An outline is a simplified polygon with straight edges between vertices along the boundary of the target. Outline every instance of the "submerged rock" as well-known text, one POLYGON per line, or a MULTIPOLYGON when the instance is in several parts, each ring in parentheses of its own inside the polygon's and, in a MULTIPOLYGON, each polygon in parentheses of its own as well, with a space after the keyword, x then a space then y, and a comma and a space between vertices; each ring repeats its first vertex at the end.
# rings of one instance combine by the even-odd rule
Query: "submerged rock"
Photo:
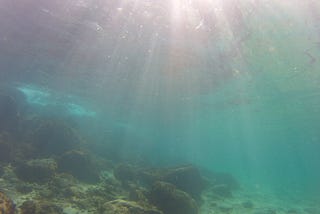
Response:
POLYGON ((53 203, 49 202, 41 201, 36 201, 28 200, 30 201, 26 201, 19 207, 20 209, 20 214, 63 214, 63 209, 57 205, 53 203))
MULTIPOLYGON (((161 181, 173 184, 179 189, 190 194, 194 198, 198 200, 202 192, 208 184, 201 175, 199 169, 192 165, 187 165, 185 166, 174 167, 170 168, 156 169, 137 170, 131 169, 133 175, 139 180, 143 183, 150 185, 157 181, 161 181)), ((129 172, 123 175, 124 178, 126 178, 129 172)))
POLYGON ((240 185, 239 184, 237 181, 231 174, 227 173, 221 173, 215 172, 211 174, 211 180, 213 180, 213 183, 218 186, 218 185, 225 186, 232 191, 238 189, 240 185))
POLYGON ((77 187, 78 182, 77 181, 72 175, 64 173, 57 173, 50 181, 48 184, 48 189, 50 190, 50 194, 54 195, 56 197, 63 198, 67 198, 71 197, 76 196, 78 195, 79 191, 77 187))
POLYGON ((6 141, 2 140, 0 136, 0 162, 9 162, 13 160, 13 152, 14 154, 13 150, 12 145, 6 141))
POLYGON ((145 189, 141 187, 134 185, 130 185, 129 192, 129 199, 135 201, 142 202, 146 202, 148 201, 147 197, 148 193, 147 189, 145 189))
POLYGON ((130 165, 126 164, 119 164, 114 168, 113 173, 116 179, 118 179, 120 181, 125 183, 126 182, 133 181, 139 178, 137 176, 138 173, 136 168, 130 165))
POLYGON ((30 134, 30 139, 36 150, 38 156, 42 156, 46 157, 54 155, 58 155, 70 150, 74 149, 78 147, 81 141, 81 139, 78 135, 75 130, 74 130, 63 122, 61 121, 50 120, 46 121, 40 121, 40 126, 34 132, 30 134))
POLYGON ((2 192, 0 190, 0 213, 3 214, 14 214, 15 212, 15 206, 12 200, 2 192))
POLYGON ((3 130, 10 131, 13 129, 15 129, 18 124, 19 113, 18 106, 15 100, 12 96, 0 93, 0 131, 3 130))
POLYGON ((104 204, 102 210, 104 211, 101 213, 106 214, 163 214, 163 213, 155 208, 151 207, 145 207, 135 202, 131 201, 127 201, 119 199, 118 200, 110 201, 104 204))
POLYGON ((198 212, 198 207, 195 200, 187 193, 178 189, 172 184, 164 182, 159 181, 154 184, 150 192, 150 201, 166 214, 197 214, 198 212))
POLYGON ((56 172, 57 166, 56 162, 52 159, 35 159, 26 162, 22 162, 18 163, 15 169, 15 172, 18 178, 24 181, 30 182, 43 183, 44 183, 50 180, 56 172))
POLYGON ((239 185, 235 178, 230 174, 226 173, 209 172, 207 175, 210 180, 209 190, 211 194, 210 194, 212 198, 216 199, 220 199, 229 198, 233 196, 233 191, 237 190, 239 187, 239 185))
POLYGON ((199 198, 201 193, 204 189, 206 184, 204 180, 201 176, 199 171, 196 167, 191 165, 186 165, 188 166, 183 166, 170 169, 162 175, 162 180, 169 183, 174 184, 177 188, 182 190, 188 193, 194 197, 199 198))
POLYGON ((1 178, 4 173, 3 165, 2 167, 0 164, 0 176, 1 178))
POLYGON ((99 181, 99 172, 94 162, 88 154, 82 151, 73 150, 63 154, 58 160, 58 171, 71 174, 72 175, 76 178, 82 181, 90 183, 94 183, 99 181))
POLYGON ((277 214, 277 211, 275 209, 269 208, 263 208, 259 209, 252 213, 255 214, 277 214))
POLYGON ((214 197, 219 199, 223 198, 227 198, 232 197, 232 192, 230 188, 228 187, 230 186, 224 185, 214 185, 211 189, 214 197))
POLYGON ((244 208, 251 209, 255 206, 254 205, 251 201, 246 201, 242 203, 242 205, 244 208))

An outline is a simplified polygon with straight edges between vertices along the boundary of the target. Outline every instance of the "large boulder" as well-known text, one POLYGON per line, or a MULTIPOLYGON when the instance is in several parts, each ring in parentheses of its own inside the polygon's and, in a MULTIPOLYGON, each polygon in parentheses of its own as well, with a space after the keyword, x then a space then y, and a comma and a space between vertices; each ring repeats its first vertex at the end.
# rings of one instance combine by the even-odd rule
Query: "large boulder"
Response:
POLYGON ((0 134, 0 162, 11 162, 13 160, 14 156, 14 148, 12 144, 11 144, 7 141, 2 139, 0 134))
POLYGON ((3 214, 14 214, 15 212, 15 205, 11 199, 6 195, 2 192, 0 192, 0 213, 3 214))
POLYGON ((164 182, 159 181, 154 184, 150 192, 150 202, 154 204, 155 205, 166 214, 198 214, 198 207, 196 201, 187 193, 183 191, 178 189, 172 184, 164 182))
POLYGON ((17 163, 17 165, 15 169, 15 172, 18 178, 24 181, 29 182, 44 183, 49 181, 54 175, 56 171, 57 167, 57 166, 56 162, 52 159, 35 159, 25 162, 21 162, 17 163))
POLYGON ((18 161, 22 159, 31 159, 33 155, 34 148, 27 143, 18 140, 14 138, 18 137, 13 133, 3 132, 4 133, 0 133, 0 163, 13 163, 18 161))
POLYGON ((226 173, 220 173, 216 172, 212 173, 212 171, 209 175, 210 181, 210 191, 213 197, 217 199, 222 199, 232 197, 233 195, 232 193, 239 188, 239 185, 235 178, 230 174, 226 173))
POLYGON ((206 187, 207 183, 201 175, 199 171, 195 166, 191 165, 182 166, 169 168, 159 169, 153 169, 141 170, 138 172, 134 172, 139 175, 137 176, 142 182, 150 185, 157 181, 162 181, 173 184, 179 189, 189 194, 197 200, 199 200, 201 193, 204 189, 206 187))
POLYGON ((77 148, 82 141, 82 140, 75 130, 73 129, 62 121, 52 120, 47 120, 45 121, 39 121, 40 125, 33 133, 30 133, 30 140, 36 149, 37 155, 46 157, 54 155, 59 155, 67 151, 77 148))
POLYGON ((99 171, 95 163, 90 156, 90 155, 85 152, 76 150, 72 150, 63 154, 58 160, 58 171, 61 172, 70 174, 81 181, 89 183, 94 183, 99 181, 99 171))
POLYGON ((2 165, 0 165, 0 176, 1 178, 4 173, 4 170, 2 165))
POLYGON ((105 214, 163 214, 163 213, 155 208, 150 206, 146 207, 139 204, 135 202, 131 201, 127 201, 119 199, 118 200, 110 201, 105 203, 102 208, 102 213, 105 214))
POLYGON ((12 96, 4 94, 0 94, 0 131, 3 130, 10 131, 13 129, 15 129, 18 124, 19 115, 19 111, 18 106, 15 100, 12 96))
POLYGON ((230 174, 229 173, 219 172, 213 172, 210 177, 210 178, 216 186, 217 185, 222 185, 226 186, 231 190, 235 190, 239 188, 240 186, 236 179, 230 174))
POLYGON ((172 168, 168 169, 161 177, 161 180, 175 185, 177 188, 182 190, 188 193, 193 196, 193 197, 198 199, 199 198, 201 193, 204 189, 206 184, 199 171, 197 167, 190 165, 186 165, 188 166, 184 166, 172 168))

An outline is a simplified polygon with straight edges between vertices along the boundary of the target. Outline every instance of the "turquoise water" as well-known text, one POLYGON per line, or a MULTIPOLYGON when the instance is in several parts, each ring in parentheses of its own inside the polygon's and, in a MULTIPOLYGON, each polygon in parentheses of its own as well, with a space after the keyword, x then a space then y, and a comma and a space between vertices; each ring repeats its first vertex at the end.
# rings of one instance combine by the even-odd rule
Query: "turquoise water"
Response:
POLYGON ((102 156, 109 155, 102 150, 118 145, 115 159, 147 162, 156 165, 167 165, 191 163, 205 169, 231 173, 245 188, 270 192, 276 198, 284 198, 292 196, 303 199, 311 197, 318 201, 320 197, 320 130, 320 2, 313 0, 298 1, 238 0, 221 1, 217 0, 185 0, 153 2, 148 0, 130 1, 31 1, 19 4, 8 0, 0 1, 0 72, 1 84, 14 86, 27 97, 31 112, 40 112, 45 115, 62 116, 72 121, 94 146, 93 151, 102 156))

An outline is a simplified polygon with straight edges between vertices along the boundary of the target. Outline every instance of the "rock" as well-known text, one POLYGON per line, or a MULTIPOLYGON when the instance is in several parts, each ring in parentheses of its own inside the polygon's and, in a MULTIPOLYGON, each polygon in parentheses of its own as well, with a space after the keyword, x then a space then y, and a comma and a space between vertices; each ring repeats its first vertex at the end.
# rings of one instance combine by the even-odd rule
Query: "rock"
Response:
POLYGON ((208 177, 210 180, 210 190, 212 194, 212 198, 213 197, 217 199, 220 199, 232 197, 232 192, 240 187, 238 183, 233 176, 227 173, 223 173, 209 172, 208 177))
POLYGON ((78 194, 77 185, 77 181, 72 175, 64 173, 60 173, 58 174, 57 174, 50 180, 49 185, 48 184, 51 193, 56 196, 61 197, 67 198, 75 196, 78 194))
POLYGON ((55 204, 50 202, 40 201, 36 201, 28 200, 30 201, 26 201, 19 207, 20 209, 20 214, 63 214, 63 209, 55 204))
POLYGON ((26 162, 22 162, 18 163, 16 167, 15 172, 18 178, 24 181, 30 182, 43 183, 44 183, 50 180, 56 172, 57 166, 56 162, 52 159, 35 159, 26 162))
POLYGON ((129 199, 134 201, 141 202, 146 202, 148 201, 147 196, 148 193, 147 190, 137 186, 133 185, 130 186, 129 195, 129 199))
POLYGON ((304 207, 304 211, 309 214, 320 214, 320 209, 315 207, 306 207, 305 209, 304 207))
MULTIPOLYGON (((169 168, 159 169, 148 169, 144 170, 140 169, 140 170, 134 169, 136 170, 131 170, 135 175, 140 182, 145 184, 150 185, 157 181, 161 181, 173 184, 179 189, 191 195, 195 200, 200 200, 200 196, 202 192, 207 185, 207 183, 201 175, 198 169, 194 166, 190 165, 185 165, 187 166, 182 166, 169 168)), ((122 176, 126 177, 127 175, 122 176)))
POLYGON ((232 197, 232 192, 229 186, 225 185, 214 185, 211 189, 214 197, 220 199, 224 198, 228 198, 232 197))
POLYGON ((137 169, 134 169, 136 168, 132 166, 127 164, 119 164, 114 168, 113 173, 116 179, 117 179, 122 182, 126 182, 133 181, 137 179, 137 169))
POLYGON ((72 175, 81 181, 91 183, 95 183, 99 181, 99 172, 96 166, 96 165, 88 154, 82 151, 79 151, 73 150, 63 154, 58 160, 58 171, 61 172, 68 173, 72 175))
POLYGON ((242 205, 244 208, 251 209, 254 207, 253 203, 250 201, 246 201, 242 203, 242 205))
POLYGON ((101 213, 106 214, 163 214, 162 212, 153 207, 145 207, 135 202, 118 199, 119 200, 110 201, 104 204, 102 210, 104 211, 101 213))
POLYGON ((201 176, 199 170, 195 167, 191 165, 186 165, 188 166, 183 166, 169 169, 163 174, 161 180, 175 185, 177 188, 182 190, 188 193, 193 197, 198 199, 199 198, 201 193, 204 189, 206 184, 204 180, 201 176))
POLYGON ((0 176, 1 178, 4 173, 3 165, 2 167, 0 164, 0 176))
POLYGON ((1 135, 0 138, 0 162, 6 162, 4 163, 11 162, 13 160, 14 156, 13 146, 6 140, 2 139, 1 135))
POLYGON ((26 194, 32 192, 34 188, 32 184, 31 183, 21 182, 15 185, 15 189, 20 193, 26 194))
POLYGON ((61 121, 50 120, 46 121, 40 121, 40 126, 32 133, 31 133, 29 138, 36 149, 39 156, 46 157, 53 155, 59 155, 70 150, 74 149, 80 145, 81 139, 78 135, 75 130, 74 130, 63 122, 61 121))
POLYGON ((20 137, 18 137, 17 134, 7 132, 4 132, 0 133, 0 163, 13 163, 17 161, 19 161, 19 159, 30 159, 32 151, 28 148, 28 144, 19 140, 16 139, 20 137))
POLYGON ((297 214, 301 212, 296 211, 298 210, 293 209, 289 209, 287 212, 287 214, 297 214))
POLYGON ((227 214, 232 212, 233 208, 234 207, 223 205, 218 207, 221 212, 227 214))
POLYGON ((15 212, 15 205, 11 199, 2 192, 0 190, 0 213, 3 214, 14 214, 15 212))
POLYGON ((271 208, 261 208, 257 210, 252 214, 277 214, 276 210, 271 208))
POLYGON ((0 131, 3 130, 10 131, 13 129, 15 129, 18 124, 19 114, 18 106, 15 100, 12 96, 5 94, 0 94, 0 131))
POLYGON ((155 205, 166 214, 197 214, 198 212, 198 208, 196 202, 189 194, 178 189, 172 184, 164 182, 159 181, 154 184, 150 192, 150 202, 154 204, 155 205))
POLYGON ((211 174, 211 180, 213 180, 214 185, 222 185, 227 186, 230 190, 231 191, 235 190, 239 188, 239 184, 236 180, 231 174, 225 173, 219 173, 215 172, 211 174))

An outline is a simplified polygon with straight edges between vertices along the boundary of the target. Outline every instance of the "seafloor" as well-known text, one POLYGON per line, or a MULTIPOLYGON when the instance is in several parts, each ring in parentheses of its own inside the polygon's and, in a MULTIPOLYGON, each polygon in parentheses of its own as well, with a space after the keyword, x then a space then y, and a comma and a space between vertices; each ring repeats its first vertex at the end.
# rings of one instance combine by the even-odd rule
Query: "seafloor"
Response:
POLYGON ((239 213, 266 214, 315 214, 320 213, 319 205, 311 200, 301 201, 298 195, 287 200, 281 199, 265 192, 258 188, 251 190, 240 183, 230 174, 209 171, 187 163, 174 166, 157 166, 150 164, 146 161, 138 161, 134 157, 122 159, 118 157, 112 152, 108 152, 97 155, 94 142, 89 142, 76 127, 71 124, 66 118, 48 117, 43 114, 21 112, 21 106, 26 107, 23 98, 12 92, 4 90, 0 95, 0 214, 11 214, 15 213, 28 214, 84 214, 88 213, 107 214, 208 214, 235 214, 239 213))

